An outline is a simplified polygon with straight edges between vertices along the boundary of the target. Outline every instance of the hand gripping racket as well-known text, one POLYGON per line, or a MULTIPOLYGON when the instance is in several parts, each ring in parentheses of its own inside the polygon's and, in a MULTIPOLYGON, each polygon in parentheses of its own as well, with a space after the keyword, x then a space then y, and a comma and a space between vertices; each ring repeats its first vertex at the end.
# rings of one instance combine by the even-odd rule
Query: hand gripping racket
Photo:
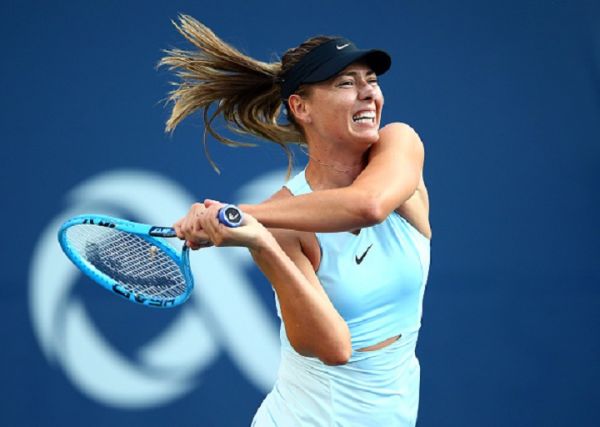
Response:
MULTIPOLYGON (((175 229, 168 227, 161 227, 138 223, 107 216, 90 214, 76 216, 66 221, 59 229, 58 236, 61 247, 70 260, 83 272, 93 280, 108 290, 132 302, 152 307, 168 308, 178 306, 187 300, 193 288, 194 284, 189 264, 189 248, 184 244, 181 252, 177 251, 162 238, 176 237, 175 229)), ((227 205, 219 210, 218 218, 221 223, 229 227, 238 227, 243 219, 242 213, 236 206, 227 205)))

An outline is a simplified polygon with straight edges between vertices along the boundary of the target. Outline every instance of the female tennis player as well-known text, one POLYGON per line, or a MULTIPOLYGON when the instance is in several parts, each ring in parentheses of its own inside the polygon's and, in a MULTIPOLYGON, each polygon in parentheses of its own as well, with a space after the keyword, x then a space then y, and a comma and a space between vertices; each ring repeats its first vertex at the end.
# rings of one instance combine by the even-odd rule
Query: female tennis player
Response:
POLYGON ((305 144, 309 158, 306 168, 267 201, 258 205, 240 205, 246 214, 244 226, 235 229, 224 227, 215 219, 220 203, 209 200, 193 205, 187 215, 175 224, 178 236, 194 249, 208 244, 245 246, 274 288, 278 313, 282 320, 281 335, 282 355, 277 382, 254 416, 252 426, 414 426, 417 418, 420 370, 415 351, 421 316, 423 295, 429 266, 429 243, 428 198, 422 175, 424 152, 419 136, 407 124, 395 123, 379 128, 384 100, 377 80, 392 64, 388 54, 380 50, 360 50, 349 40, 339 37, 315 37, 284 53, 281 62, 265 63, 252 59, 220 40, 204 25, 183 15, 177 29, 199 49, 194 52, 171 50, 161 63, 176 69, 183 82, 170 94, 174 107, 166 128, 171 131, 184 117, 197 110, 204 110, 205 130, 226 144, 236 144, 212 130, 211 121, 221 115, 236 130, 286 146, 291 143, 305 144), (282 104, 287 112, 287 123, 280 123, 279 116, 282 104), (217 108, 211 116, 208 109, 213 102, 217 108))

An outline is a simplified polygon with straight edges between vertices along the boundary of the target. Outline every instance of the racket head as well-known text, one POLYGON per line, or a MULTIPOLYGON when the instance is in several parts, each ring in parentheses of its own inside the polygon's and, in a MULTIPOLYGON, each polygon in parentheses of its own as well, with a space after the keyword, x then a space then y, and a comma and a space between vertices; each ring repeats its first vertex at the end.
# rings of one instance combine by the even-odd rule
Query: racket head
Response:
POLYGON ((162 234, 169 235, 164 227, 155 227, 108 216, 91 214, 75 216, 63 223, 58 232, 58 239, 62 249, 68 257, 83 273, 109 291, 134 303, 150 307, 163 308, 175 307, 185 302, 189 297, 194 285, 189 263, 189 249, 184 245, 181 253, 175 249, 162 238, 153 236, 158 228, 162 234))

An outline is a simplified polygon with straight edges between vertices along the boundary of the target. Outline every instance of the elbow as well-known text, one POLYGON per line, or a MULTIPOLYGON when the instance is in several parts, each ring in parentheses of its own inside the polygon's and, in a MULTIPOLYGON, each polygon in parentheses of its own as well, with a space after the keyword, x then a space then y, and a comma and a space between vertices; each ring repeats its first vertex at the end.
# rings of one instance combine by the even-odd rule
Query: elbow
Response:
POLYGON ((315 357, 317 358, 326 365, 333 366, 345 365, 350 359, 352 355, 352 351, 351 340, 348 338, 335 343, 329 343, 326 345, 313 346, 307 345, 301 345, 296 342, 290 341, 290 343, 296 352, 301 355, 307 357, 315 357))
POLYGON ((375 195, 370 195, 364 198, 366 199, 361 204, 361 212, 360 214, 365 223, 365 226, 370 226, 379 224, 383 222, 387 217, 390 213, 385 208, 382 203, 375 195))
POLYGON ((346 335, 335 340, 330 341, 326 347, 322 348, 318 357, 324 364, 331 366, 345 365, 350 359, 352 355, 352 348, 350 335, 348 330, 346 335))
POLYGON ((352 353, 351 345, 348 345, 330 352, 329 353, 318 358, 325 364, 331 366, 336 366, 343 365, 347 364, 351 357, 352 353))

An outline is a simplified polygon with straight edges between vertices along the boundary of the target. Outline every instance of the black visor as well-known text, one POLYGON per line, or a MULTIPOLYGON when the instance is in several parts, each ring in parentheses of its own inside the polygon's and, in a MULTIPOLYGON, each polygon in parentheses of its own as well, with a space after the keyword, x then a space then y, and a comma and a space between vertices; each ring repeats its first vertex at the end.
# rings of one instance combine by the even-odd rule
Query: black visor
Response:
POLYGON ((299 86, 305 83, 315 83, 327 80, 340 72, 349 65, 358 61, 362 61, 372 68, 377 75, 385 73, 391 67, 391 57, 385 52, 381 50, 360 50, 349 40, 342 38, 335 38, 316 47, 307 53, 301 60, 282 76, 281 83, 281 94, 284 101, 297 90, 299 86))

